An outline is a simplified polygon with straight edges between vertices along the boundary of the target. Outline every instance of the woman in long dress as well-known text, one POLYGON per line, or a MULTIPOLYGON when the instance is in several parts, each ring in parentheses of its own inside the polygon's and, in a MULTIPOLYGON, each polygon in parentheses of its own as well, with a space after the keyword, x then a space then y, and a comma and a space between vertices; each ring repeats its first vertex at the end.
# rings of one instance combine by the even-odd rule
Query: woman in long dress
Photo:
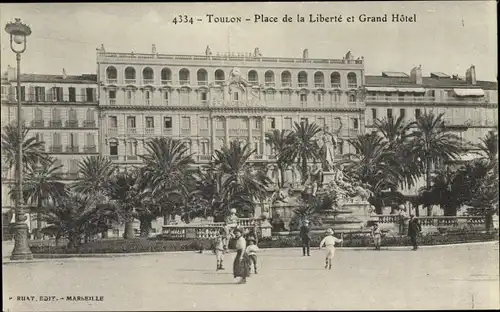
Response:
POLYGON ((246 279, 249 275, 250 271, 249 267, 250 261, 248 256, 246 253, 246 241, 242 234, 241 229, 236 228, 233 233, 237 239, 236 244, 236 248, 237 252, 234 260, 233 267, 233 272, 234 278, 239 277, 241 278, 239 282, 241 284, 246 283, 246 279))

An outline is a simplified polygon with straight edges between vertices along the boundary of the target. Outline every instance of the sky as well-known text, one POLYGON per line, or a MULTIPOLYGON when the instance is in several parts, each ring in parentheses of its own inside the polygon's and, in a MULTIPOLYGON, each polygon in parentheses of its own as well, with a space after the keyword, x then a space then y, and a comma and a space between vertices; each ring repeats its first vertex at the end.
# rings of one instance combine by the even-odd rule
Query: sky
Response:
MULTIPOLYGON (((302 50, 308 48, 310 58, 329 58, 340 59, 350 50, 356 58, 364 56, 366 74, 380 75, 382 71, 402 71, 408 73, 415 66, 422 65, 423 74, 427 76, 431 71, 464 76, 467 68, 474 63, 478 80, 497 80, 497 60, 496 5, 493 1, 368 2, 250 3, 58 3, 0 4, 0 19, 2 26, 18 17, 32 28, 26 52, 22 56, 22 73, 61 74, 64 67, 69 74, 96 73, 96 48, 103 44, 107 52, 123 52, 150 53, 152 44, 156 45, 158 53, 175 54, 204 54, 207 44, 213 52, 251 52, 258 46, 263 56, 278 57, 302 57, 302 50), (387 14, 390 20, 392 14, 416 15, 417 21, 413 23, 361 23, 358 18, 362 14, 379 17, 387 14), (297 23, 296 14, 306 17, 320 13, 324 16, 343 16, 343 23, 297 23), (216 16, 238 16, 243 18, 243 23, 208 23, 207 13, 216 16), (254 14, 279 17, 280 23, 254 23, 254 14), (194 18, 194 24, 173 23, 173 18, 179 15, 187 15, 194 18), (281 20, 285 14, 294 18, 293 22, 284 24, 281 20), (355 22, 346 22, 347 16, 355 16, 355 22), (252 18, 249 23, 244 18, 252 18)), ((10 65, 15 65, 15 55, 11 52, 8 33, 1 31, 1 66, 2 72, 10 65)))

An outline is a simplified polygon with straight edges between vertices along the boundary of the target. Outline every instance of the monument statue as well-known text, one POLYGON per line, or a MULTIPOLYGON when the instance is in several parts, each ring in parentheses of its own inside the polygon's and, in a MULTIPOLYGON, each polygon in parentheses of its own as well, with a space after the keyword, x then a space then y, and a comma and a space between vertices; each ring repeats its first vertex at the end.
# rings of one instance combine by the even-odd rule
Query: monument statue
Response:
POLYGON ((206 56, 211 56, 212 54, 210 47, 209 48, 208 44, 205 52, 206 56))
POLYGON ((323 170, 330 172, 334 167, 335 149, 337 145, 337 140, 335 136, 329 131, 329 127, 325 126, 321 135, 319 142, 319 147, 320 147, 323 170))
POLYGON ((315 164, 310 173, 309 178, 310 185, 312 186, 312 196, 316 196, 316 193, 319 187, 322 186, 323 182, 323 171, 321 167, 317 164, 315 164))

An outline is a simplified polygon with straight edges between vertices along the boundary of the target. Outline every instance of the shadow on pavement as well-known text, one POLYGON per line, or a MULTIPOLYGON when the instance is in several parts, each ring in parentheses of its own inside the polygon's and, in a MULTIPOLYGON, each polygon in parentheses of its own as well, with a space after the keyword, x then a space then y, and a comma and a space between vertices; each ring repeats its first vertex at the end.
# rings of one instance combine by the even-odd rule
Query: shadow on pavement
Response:
POLYGON ((189 272, 214 272, 213 270, 209 270, 197 269, 176 269, 176 271, 189 272))
POLYGON ((238 283, 236 282, 218 282, 220 283, 214 282, 186 282, 182 283, 170 283, 173 284, 190 285, 238 285, 238 283))

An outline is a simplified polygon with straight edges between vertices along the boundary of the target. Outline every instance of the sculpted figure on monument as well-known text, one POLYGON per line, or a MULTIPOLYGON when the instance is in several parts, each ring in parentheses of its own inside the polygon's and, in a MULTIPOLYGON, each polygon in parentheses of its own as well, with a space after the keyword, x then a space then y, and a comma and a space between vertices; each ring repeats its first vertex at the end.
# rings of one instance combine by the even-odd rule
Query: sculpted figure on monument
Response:
POLYGON ((325 126, 321 135, 320 139, 318 143, 319 144, 322 162, 323 171, 331 171, 334 167, 335 149, 337 145, 337 139, 335 135, 331 133, 328 126, 325 126))

